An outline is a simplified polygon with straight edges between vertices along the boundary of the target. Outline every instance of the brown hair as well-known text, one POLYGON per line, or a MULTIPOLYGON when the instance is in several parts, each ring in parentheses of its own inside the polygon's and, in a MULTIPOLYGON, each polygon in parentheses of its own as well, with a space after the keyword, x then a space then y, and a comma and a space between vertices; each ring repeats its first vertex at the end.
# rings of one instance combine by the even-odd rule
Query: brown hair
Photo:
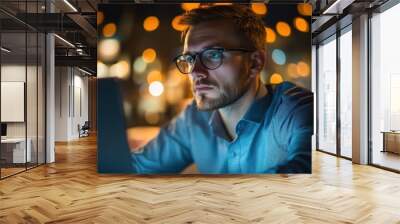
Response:
POLYGON ((251 46, 259 50, 265 48, 265 42, 266 34, 263 22, 261 18, 254 13, 248 6, 236 4, 230 5, 218 5, 202 7, 186 12, 182 17, 179 24, 186 25, 190 26, 182 32, 182 39, 183 41, 190 27, 201 23, 210 21, 219 20, 223 20, 232 21, 239 33, 243 35, 246 39, 250 41, 251 46))

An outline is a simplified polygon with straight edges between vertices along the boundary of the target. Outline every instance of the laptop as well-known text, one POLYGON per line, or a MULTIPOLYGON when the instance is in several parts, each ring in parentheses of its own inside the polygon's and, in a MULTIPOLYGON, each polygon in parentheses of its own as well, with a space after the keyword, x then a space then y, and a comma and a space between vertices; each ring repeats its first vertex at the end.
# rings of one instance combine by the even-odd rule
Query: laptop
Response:
POLYGON ((1 140, 6 140, 7 138, 7 124, 5 123, 1 123, 1 140))
POLYGON ((97 80, 97 122, 98 126, 97 141, 97 169, 99 173, 133 173, 133 167, 131 163, 131 155, 126 133, 126 126, 124 114, 122 96, 118 80, 114 78, 102 78, 97 80))

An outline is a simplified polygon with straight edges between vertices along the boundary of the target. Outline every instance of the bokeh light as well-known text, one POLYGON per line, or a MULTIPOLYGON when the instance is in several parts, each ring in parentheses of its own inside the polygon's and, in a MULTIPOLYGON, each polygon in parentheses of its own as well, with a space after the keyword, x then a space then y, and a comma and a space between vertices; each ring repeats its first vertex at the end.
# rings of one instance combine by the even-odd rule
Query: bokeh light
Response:
POLYGON ((276 24, 276 29, 278 33, 282 36, 286 37, 290 36, 291 32, 291 29, 289 25, 285 22, 284 22, 281 21, 276 24))
POLYGON ((309 25, 307 21, 303 18, 299 17, 296 17, 294 20, 294 25, 296 28, 298 30, 302 32, 308 32, 309 30, 309 25))
POLYGON ((179 24, 179 22, 182 17, 183 16, 179 15, 175 17, 174 18, 171 23, 171 24, 173 28, 174 29, 178 31, 182 31, 186 29, 188 27, 187 25, 179 24))
POLYGON ((277 73, 275 73, 271 75, 270 80, 270 84, 278 84, 283 82, 283 79, 281 75, 277 73))
POLYGON ((108 66, 103 63, 100 61, 98 61, 97 64, 97 77, 100 78, 104 78, 108 76, 108 66))
POLYGON ((296 68, 298 75, 299 75, 303 77, 306 77, 310 75, 310 66, 306 63, 302 61, 301 61, 297 63, 297 70, 296 68))
POLYGON ((100 59, 106 61, 114 59, 115 57, 119 52, 120 48, 120 44, 118 40, 114 39, 104 39, 99 42, 98 46, 100 59))
POLYGON ((156 81, 162 81, 162 77, 163 79, 161 72, 158 70, 152 70, 147 76, 147 81, 149 84, 156 81))
POLYGON ((288 64, 287 69, 287 73, 290 78, 294 78, 294 79, 298 78, 297 67, 297 65, 293 63, 289 63, 291 64, 288 64))
POLYGON ((158 28, 159 24, 159 19, 157 17, 153 16, 150 16, 146 18, 143 23, 143 26, 145 30, 150 32, 156 30, 158 28))
POLYGON ((137 73, 142 73, 146 70, 147 64, 143 59, 142 57, 138 57, 134 62, 133 64, 134 72, 137 73))
POLYGON ((117 77, 123 79, 127 79, 129 76, 130 69, 129 62, 126 60, 121 60, 111 66, 109 70, 109 72, 110 76, 117 77))
POLYGON ((286 56, 284 52, 282 50, 278 49, 274 49, 272 52, 272 58, 275 63, 279 65, 282 65, 286 63, 286 56))
POLYGON ((312 5, 307 3, 302 3, 297 5, 297 9, 299 13, 300 14, 304 16, 311 16, 312 14, 312 5))
POLYGON ((149 48, 145 50, 144 50, 142 55, 144 62, 149 63, 153 62, 155 60, 157 55, 156 56, 156 51, 154 49, 150 48, 149 48))
POLYGON ((276 41, 276 34, 274 30, 270 28, 266 27, 265 29, 266 33, 266 43, 272 43, 276 41))
POLYGON ((116 32, 117 28, 115 23, 110 23, 106 24, 103 28, 103 35, 106 37, 112 37, 116 32))
POLYGON ((103 23, 104 19, 104 13, 100 11, 98 11, 97 14, 97 25, 99 25, 103 23))
POLYGON ((260 15, 265 15, 267 12, 267 8, 265 4, 263 3, 252 3, 251 6, 252 11, 257 14, 260 15))
POLYGON ((181 6, 183 10, 188 11, 195 9, 200 7, 200 3, 181 3, 183 4, 181 6))
POLYGON ((212 4, 214 5, 232 5, 232 3, 226 2, 219 2, 217 3, 212 4))
POLYGON ((159 96, 163 93, 164 89, 164 87, 162 83, 158 81, 156 81, 152 82, 149 86, 149 93, 153 96, 159 96))

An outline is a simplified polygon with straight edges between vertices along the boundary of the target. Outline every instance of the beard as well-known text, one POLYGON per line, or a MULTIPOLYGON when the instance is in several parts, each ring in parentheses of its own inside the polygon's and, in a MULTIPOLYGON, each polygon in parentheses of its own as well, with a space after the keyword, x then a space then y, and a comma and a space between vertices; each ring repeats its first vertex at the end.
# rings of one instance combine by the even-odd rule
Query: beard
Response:
POLYGON ((217 91, 217 96, 209 97, 207 93, 202 93, 196 94, 195 90, 192 88, 193 93, 196 103, 197 108, 202 111, 210 111, 225 107, 235 102, 243 96, 249 89, 250 84, 249 80, 238 80, 235 85, 230 84, 223 85, 219 85, 211 80, 210 80, 200 82, 203 84, 213 86, 213 91, 217 91))

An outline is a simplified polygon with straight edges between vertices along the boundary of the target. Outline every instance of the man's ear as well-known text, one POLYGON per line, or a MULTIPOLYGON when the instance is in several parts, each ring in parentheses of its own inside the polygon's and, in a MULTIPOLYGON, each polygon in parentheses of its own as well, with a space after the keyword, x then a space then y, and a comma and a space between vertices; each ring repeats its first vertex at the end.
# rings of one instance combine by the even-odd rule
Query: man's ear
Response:
POLYGON ((253 78, 259 74, 262 70, 264 66, 265 62, 266 55, 264 50, 258 50, 253 52, 252 52, 250 56, 250 73, 249 77, 252 78, 253 78))

